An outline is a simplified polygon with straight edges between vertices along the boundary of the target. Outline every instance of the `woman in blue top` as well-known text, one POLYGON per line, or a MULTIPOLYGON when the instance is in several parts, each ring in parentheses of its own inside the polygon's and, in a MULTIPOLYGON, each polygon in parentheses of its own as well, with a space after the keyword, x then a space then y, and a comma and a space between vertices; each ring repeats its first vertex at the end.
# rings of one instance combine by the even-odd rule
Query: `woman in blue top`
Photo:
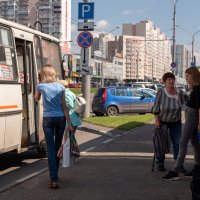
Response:
POLYGON ((42 94, 43 106, 43 128, 47 145, 48 163, 50 175, 51 183, 49 184, 49 188, 57 189, 58 185, 58 173, 59 163, 60 159, 57 157, 57 153, 61 145, 64 131, 65 130, 66 118, 70 125, 69 125, 69 129, 72 129, 68 111, 65 105, 65 113, 63 107, 63 102, 62 100, 65 88, 60 84, 56 80, 56 72, 54 68, 50 65, 45 65, 40 73, 40 83, 37 87, 34 97, 35 101, 39 101, 42 94), (66 113, 66 117, 65 116, 66 113))

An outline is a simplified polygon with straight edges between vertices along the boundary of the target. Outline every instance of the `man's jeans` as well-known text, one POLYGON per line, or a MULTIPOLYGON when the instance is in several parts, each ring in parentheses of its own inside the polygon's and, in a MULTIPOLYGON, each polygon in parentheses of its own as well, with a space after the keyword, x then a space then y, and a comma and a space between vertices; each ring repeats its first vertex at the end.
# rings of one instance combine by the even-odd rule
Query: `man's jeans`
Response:
POLYGON ((60 159, 57 157, 57 153, 61 145, 62 141, 63 134, 65 129, 66 122, 66 118, 63 116, 61 117, 44 117, 43 120, 43 128, 47 145, 48 162, 50 175, 51 182, 56 183, 58 182, 58 173, 59 163, 60 159))
MULTIPOLYGON (((173 147, 173 156, 175 162, 177 159, 178 154, 179 150, 180 137, 181 137, 182 130, 182 126, 181 121, 180 123, 172 124, 167 124, 169 131, 171 140, 173 147)), ((165 155, 162 156, 157 158, 156 157, 156 162, 158 166, 164 165, 165 157, 165 155)))

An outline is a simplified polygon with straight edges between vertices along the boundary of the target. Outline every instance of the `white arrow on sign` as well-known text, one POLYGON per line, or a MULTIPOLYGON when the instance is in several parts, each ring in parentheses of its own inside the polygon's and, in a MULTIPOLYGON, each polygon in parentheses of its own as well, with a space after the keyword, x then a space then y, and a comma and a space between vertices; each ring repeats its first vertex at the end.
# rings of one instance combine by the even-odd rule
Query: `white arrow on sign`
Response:
POLYGON ((82 48, 81 51, 81 61, 80 65, 83 67, 89 66, 89 48, 82 48))
POLYGON ((93 73, 93 67, 85 67, 81 68, 77 68, 76 73, 80 74, 81 75, 92 75, 93 73))

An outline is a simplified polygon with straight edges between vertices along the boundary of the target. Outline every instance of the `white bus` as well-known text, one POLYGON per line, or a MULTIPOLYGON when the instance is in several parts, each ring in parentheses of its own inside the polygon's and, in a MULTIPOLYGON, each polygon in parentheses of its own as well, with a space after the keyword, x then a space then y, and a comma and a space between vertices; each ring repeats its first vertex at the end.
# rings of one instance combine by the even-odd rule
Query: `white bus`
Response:
POLYGON ((6 152, 16 150, 18 153, 29 149, 38 148, 39 150, 43 150, 44 143, 44 136, 41 124, 42 111, 41 100, 38 104, 34 102, 33 97, 38 80, 38 73, 44 64, 51 64, 56 68, 59 78, 62 78, 64 74, 61 65, 61 53, 58 39, 22 25, 0 18, 0 154, 6 152))

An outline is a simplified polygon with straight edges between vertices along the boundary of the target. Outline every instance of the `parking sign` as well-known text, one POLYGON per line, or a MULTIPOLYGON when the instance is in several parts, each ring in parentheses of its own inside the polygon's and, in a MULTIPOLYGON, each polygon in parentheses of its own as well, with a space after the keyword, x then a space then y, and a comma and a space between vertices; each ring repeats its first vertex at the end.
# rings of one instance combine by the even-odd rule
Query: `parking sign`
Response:
POLYGON ((82 3, 79 3, 78 10, 78 19, 88 20, 89 19, 94 19, 94 2, 89 2, 85 3, 86 2, 82 3))

